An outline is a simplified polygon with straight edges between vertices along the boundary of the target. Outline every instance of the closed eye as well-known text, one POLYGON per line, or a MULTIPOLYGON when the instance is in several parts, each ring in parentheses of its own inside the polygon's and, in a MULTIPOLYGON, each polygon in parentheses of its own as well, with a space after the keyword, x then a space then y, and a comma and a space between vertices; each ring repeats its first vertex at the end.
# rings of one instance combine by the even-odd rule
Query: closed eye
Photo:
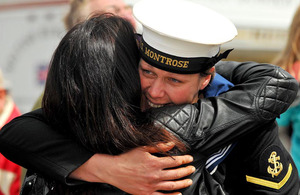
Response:
POLYGON ((143 74, 146 75, 154 75, 154 73, 153 72, 146 69, 141 69, 143 74))
POLYGON ((170 81, 174 83, 181 83, 183 82, 179 80, 174 78, 169 78, 170 81))

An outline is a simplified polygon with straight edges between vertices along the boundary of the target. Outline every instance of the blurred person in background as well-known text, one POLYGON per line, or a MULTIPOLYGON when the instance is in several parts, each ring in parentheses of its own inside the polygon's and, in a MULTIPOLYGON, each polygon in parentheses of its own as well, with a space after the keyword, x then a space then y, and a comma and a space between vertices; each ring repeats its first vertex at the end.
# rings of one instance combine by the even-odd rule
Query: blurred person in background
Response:
MULTIPOLYGON (((132 14, 132 8, 131 6, 126 4, 123 0, 70 0, 70 5, 69 10, 65 17, 64 18, 64 24, 66 31, 70 30, 73 26, 84 20, 88 18, 88 16, 94 12, 105 13, 103 12, 108 12, 124 18, 130 22, 133 26, 135 28, 137 27, 136 22, 132 14)), ((33 110, 37 109, 41 107, 41 104, 43 95, 42 93, 35 103, 33 107, 33 110)))
MULTIPOLYGON (((21 167, 18 165, 12 162, 7 159, 0 153, 0 195, 18 195, 20 191, 21 175, 21 167)), ((19 110, 15 104, 12 98, 8 93, 7 89, 4 85, 4 79, 1 70, 0 71, 0 129, 14 118, 21 115, 21 114, 19 110)))
MULTIPOLYGON (((277 120, 279 127, 279 131, 281 138, 285 143, 288 150, 290 150, 291 154, 293 158, 297 168, 300 169, 300 95, 299 91, 297 97, 294 102, 286 112, 280 115, 281 116, 277 120)), ((300 82, 300 5, 296 11, 292 20, 292 22, 289 28, 289 32, 287 41, 286 45, 284 49, 273 62, 273 64, 277 65, 284 69, 297 79, 297 81, 300 82)))
POLYGON ((132 14, 132 8, 131 6, 126 4, 123 0, 71 0, 69 12, 67 14, 64 19, 65 29, 69 30, 76 24, 86 19, 91 13, 96 12, 105 13, 103 12, 108 12, 121 17, 125 19, 130 22, 133 26, 135 29, 136 27, 136 22, 132 14))

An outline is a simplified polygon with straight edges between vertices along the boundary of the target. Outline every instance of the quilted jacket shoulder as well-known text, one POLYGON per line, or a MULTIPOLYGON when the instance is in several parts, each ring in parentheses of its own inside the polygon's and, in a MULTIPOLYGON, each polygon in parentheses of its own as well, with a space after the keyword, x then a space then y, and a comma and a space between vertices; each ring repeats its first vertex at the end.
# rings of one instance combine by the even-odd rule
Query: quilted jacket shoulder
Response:
POLYGON ((236 85, 227 92, 222 94, 217 97, 213 97, 206 99, 200 99, 197 104, 178 105, 159 108, 151 110, 151 116, 155 123, 161 125, 168 130, 172 132, 193 148, 199 149, 204 152, 209 148, 216 148, 232 142, 238 138, 246 132, 251 131, 273 120, 287 109, 291 104, 295 98, 298 90, 298 83, 291 75, 279 67, 267 64, 259 64, 252 62, 241 63, 233 62, 221 62, 216 65, 216 69, 218 73, 236 85))

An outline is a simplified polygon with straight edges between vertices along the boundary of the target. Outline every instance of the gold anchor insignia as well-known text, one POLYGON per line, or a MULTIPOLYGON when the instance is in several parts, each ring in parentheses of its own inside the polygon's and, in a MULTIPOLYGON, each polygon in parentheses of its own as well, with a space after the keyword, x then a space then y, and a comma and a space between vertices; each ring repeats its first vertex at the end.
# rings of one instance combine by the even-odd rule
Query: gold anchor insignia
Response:
POLYGON ((269 160, 268 158, 268 162, 274 165, 274 166, 273 170, 269 165, 267 170, 269 174, 271 174, 274 179, 274 175, 277 176, 280 174, 283 169, 283 167, 282 163, 278 162, 280 160, 280 156, 277 156, 277 154, 274 150, 271 154, 269 160))

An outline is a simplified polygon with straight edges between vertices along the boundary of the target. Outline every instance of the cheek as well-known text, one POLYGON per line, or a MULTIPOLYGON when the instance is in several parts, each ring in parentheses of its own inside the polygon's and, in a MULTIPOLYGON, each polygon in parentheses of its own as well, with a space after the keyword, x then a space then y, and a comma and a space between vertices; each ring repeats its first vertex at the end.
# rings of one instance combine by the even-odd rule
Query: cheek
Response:
POLYGON ((146 83, 150 83, 146 81, 148 80, 140 74, 140 81, 142 92, 146 87, 147 89, 147 85, 149 85, 146 83))
POLYGON ((171 97, 173 103, 178 104, 190 103, 194 103, 198 101, 198 95, 199 91, 203 85, 203 81, 201 79, 198 74, 196 74, 190 76, 190 82, 184 85, 179 88, 174 88, 174 91, 168 95, 171 97))
POLYGON ((198 97, 198 91, 196 87, 187 87, 183 88, 174 90, 169 90, 169 92, 168 94, 171 100, 174 104, 194 103, 195 97, 198 97))

